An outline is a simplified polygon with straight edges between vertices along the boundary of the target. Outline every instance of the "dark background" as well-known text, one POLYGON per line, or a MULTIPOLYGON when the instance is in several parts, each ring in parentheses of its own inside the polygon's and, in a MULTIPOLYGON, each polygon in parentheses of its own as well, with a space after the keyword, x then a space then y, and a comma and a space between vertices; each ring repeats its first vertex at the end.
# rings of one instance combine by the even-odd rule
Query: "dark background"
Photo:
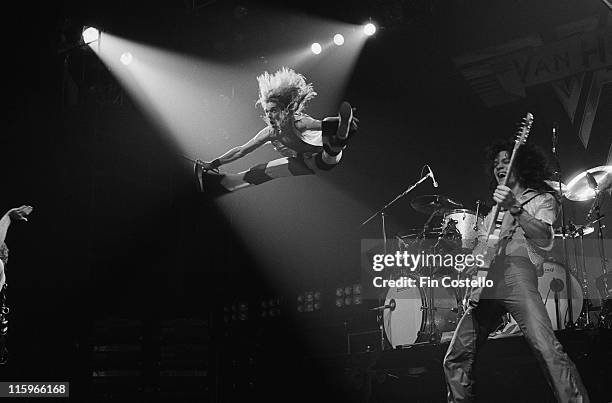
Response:
MULTIPOLYGON (((557 25, 593 15, 611 17, 601 2, 594 1, 462 1, 328 2, 324 3, 235 1, 189 2, 68 2, 32 6, 22 3, 6 15, 4 67, 5 127, 0 141, 1 211, 26 203, 36 207, 29 223, 12 225, 7 241, 10 248, 11 361, 5 376, 17 380, 71 380, 76 395, 86 396, 92 387, 91 371, 97 366, 91 346, 110 342, 139 344, 143 350, 137 358, 119 358, 115 368, 137 367, 144 372, 137 387, 154 394, 163 328, 182 328, 172 320, 186 320, 189 330, 202 324, 209 373, 226 375, 239 356, 246 368, 256 368, 249 360, 261 352, 286 382, 303 380, 280 369, 289 357, 343 351, 343 338, 334 334, 336 328, 377 328, 366 309, 340 312, 333 309, 334 288, 359 282, 359 240, 381 237, 378 219, 361 228, 359 223, 419 178, 422 164, 431 165, 441 186, 436 191, 428 182, 389 210, 388 234, 424 224, 426 217, 410 209, 409 200, 416 195, 440 192, 473 209, 477 199, 489 200, 481 150, 496 137, 510 137, 527 110, 537 117, 529 140, 549 150, 551 122, 559 122, 561 159, 565 183, 578 172, 604 164, 610 144, 612 93, 609 82, 603 91, 589 149, 584 149, 557 98, 547 84, 529 88, 526 99, 496 108, 486 108, 454 66, 451 58, 534 32, 547 36, 557 25), (371 17, 381 25, 378 34, 367 42, 348 80, 344 94, 325 94, 325 75, 314 76, 320 99, 331 96, 350 100, 358 109, 361 132, 352 142, 340 167, 324 178, 294 178, 228 196, 219 204, 193 193, 190 168, 178 159, 173 141, 156 127, 115 81, 93 53, 77 50, 61 53, 77 42, 82 24, 98 25, 118 36, 206 59, 233 63, 291 45, 296 28, 267 16, 283 11, 359 24, 371 17), (283 300, 283 317, 271 323, 259 319, 231 325, 224 321, 233 304, 246 300, 254 319, 261 300, 278 297, 283 300), (295 295, 306 290, 321 290, 324 310, 312 315, 295 315, 295 295), (78 86, 78 99, 68 102, 62 84, 67 72, 78 86)), ((207 393, 231 401, 225 376, 210 379, 207 393)), ((249 138, 260 126, 221 143, 226 149, 249 138)), ((584 222, 585 204, 567 207, 576 223, 584 222)), ((334 114, 335 110, 318 110, 315 99, 311 108, 322 116, 334 114)), ((256 75, 271 67, 264 64, 252 71, 253 90, 256 75)), ((604 200, 604 211, 610 212, 610 198, 604 200)), ((260 374, 264 385, 274 382, 260 374)))

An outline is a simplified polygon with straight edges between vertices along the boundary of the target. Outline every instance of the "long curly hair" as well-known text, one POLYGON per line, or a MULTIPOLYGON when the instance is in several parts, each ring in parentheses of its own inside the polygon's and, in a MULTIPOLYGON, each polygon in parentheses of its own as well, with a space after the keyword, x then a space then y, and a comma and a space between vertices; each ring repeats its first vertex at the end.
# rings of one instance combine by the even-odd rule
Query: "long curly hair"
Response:
MULTIPOLYGON (((519 148, 516 155, 514 165, 514 171, 521 186, 544 192, 556 192, 544 181, 551 179, 553 172, 546 154, 538 147, 527 142, 519 148)), ((493 167, 494 161, 498 154, 503 151, 507 151, 509 156, 511 155, 515 144, 513 141, 503 140, 498 140, 486 149, 486 172, 490 180, 490 186, 492 190, 497 186, 497 182, 493 174, 493 167)))
POLYGON ((272 75, 266 72, 256 78, 259 85, 259 98, 256 104, 261 106, 270 101, 278 103, 293 113, 301 113, 307 103, 317 95, 311 83, 307 83, 305 77, 301 74, 297 73, 291 68, 283 67, 272 75))

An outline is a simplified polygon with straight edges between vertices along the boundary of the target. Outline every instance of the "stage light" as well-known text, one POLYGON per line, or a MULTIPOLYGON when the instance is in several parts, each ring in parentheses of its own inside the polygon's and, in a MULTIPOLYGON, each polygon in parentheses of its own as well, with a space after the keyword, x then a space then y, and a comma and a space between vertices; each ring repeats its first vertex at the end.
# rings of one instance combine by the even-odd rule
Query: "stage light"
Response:
POLYGON ((83 39, 86 45, 87 44, 97 41, 99 39, 100 33, 98 29, 91 27, 87 27, 87 26, 83 28, 82 36, 83 39))
POLYGON ((120 60, 122 64, 127 66, 128 65, 132 62, 133 58, 132 54, 129 52, 125 52, 120 56, 120 60))
MULTIPOLYGON (((321 302, 320 304, 321 292, 319 291, 307 291, 297 296, 297 311, 301 313, 308 312, 312 312, 317 311, 321 309, 321 302)), ((280 310, 277 312, 280 313, 280 310)))
POLYGON ((369 36, 373 35, 376 31, 377 30, 376 26, 372 23, 368 23, 364 26, 363 30, 365 34, 369 36))
POLYGON ((311 45, 311 51, 315 54, 317 55, 321 53, 322 52, 322 48, 320 44, 316 42, 311 45))
POLYGON ((333 40, 336 45, 340 46, 344 44, 344 39, 343 35, 339 34, 336 34, 333 39, 333 40))

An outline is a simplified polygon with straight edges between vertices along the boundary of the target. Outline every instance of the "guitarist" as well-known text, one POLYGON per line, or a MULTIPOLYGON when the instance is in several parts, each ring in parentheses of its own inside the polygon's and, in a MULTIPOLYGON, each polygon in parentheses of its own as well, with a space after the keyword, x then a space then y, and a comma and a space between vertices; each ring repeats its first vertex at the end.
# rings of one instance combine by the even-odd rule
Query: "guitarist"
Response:
MULTIPOLYGON (((502 314, 508 312, 514 317, 543 370, 557 400, 561 402, 589 402, 588 396, 576 368, 555 337, 550 319, 537 288, 537 268, 544 260, 543 254, 552 248, 553 238, 553 226, 559 207, 554 191, 544 182, 550 175, 545 155, 537 148, 527 144, 517 150, 513 169, 509 172, 508 168, 513 150, 514 142, 498 142, 487 150, 488 172, 492 177, 493 200, 501 206, 502 211, 497 221, 500 226, 500 240, 487 278, 493 280, 494 286, 483 290, 477 303, 471 303, 459 323, 448 348, 443 364, 449 392, 448 399, 452 402, 467 402, 475 400, 474 391, 473 367, 478 350, 486 340, 488 335, 497 325, 502 314), (501 185, 505 178, 506 186, 501 185)), ((486 237, 486 231, 481 228, 476 253, 486 237)), ((490 213, 485 220, 484 229, 488 226, 494 214, 490 213)))

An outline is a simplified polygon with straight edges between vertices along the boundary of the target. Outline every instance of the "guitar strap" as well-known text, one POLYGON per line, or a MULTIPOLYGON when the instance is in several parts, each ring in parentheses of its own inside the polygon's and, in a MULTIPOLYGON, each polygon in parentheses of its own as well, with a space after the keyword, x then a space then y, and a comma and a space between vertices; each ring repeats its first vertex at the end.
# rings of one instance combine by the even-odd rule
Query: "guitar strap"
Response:
MULTIPOLYGON (((500 242, 497 256, 505 258, 506 256, 505 252, 507 244, 509 243, 519 226, 518 221, 513 217, 513 223, 507 234, 503 236, 500 242)), ((538 193, 530 197, 525 201, 520 203, 521 207, 525 206, 528 203, 534 199, 538 196, 545 194, 547 192, 541 192, 543 193, 538 193)))

